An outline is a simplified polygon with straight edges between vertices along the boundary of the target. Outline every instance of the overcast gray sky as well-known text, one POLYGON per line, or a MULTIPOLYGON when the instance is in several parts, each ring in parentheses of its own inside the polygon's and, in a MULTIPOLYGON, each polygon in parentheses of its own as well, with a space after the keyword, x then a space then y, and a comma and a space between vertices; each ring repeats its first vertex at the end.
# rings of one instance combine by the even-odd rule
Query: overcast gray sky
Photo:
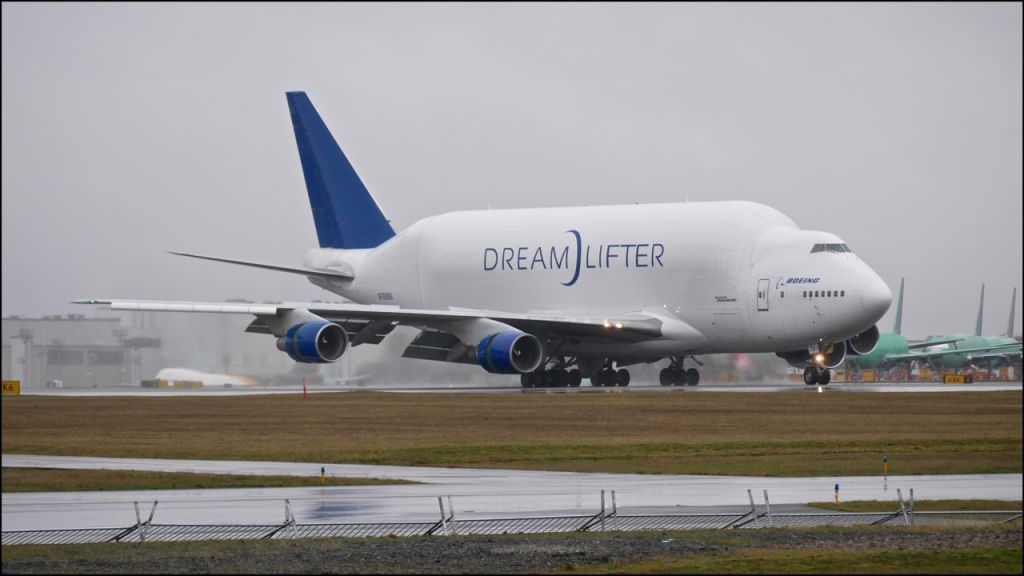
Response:
MULTIPOLYGON (((229 5, 17 4, 2 4, 2 314, 32 315, 85 311, 67 301, 87 297, 166 299, 311 299, 331 296, 297 277, 185 259, 164 253, 172 249, 294 264, 317 243, 283 92, 305 89, 397 230, 427 216, 458 209, 741 199, 766 203, 786 213, 803 228, 836 232, 897 291, 901 275, 908 279, 903 333, 914 336, 972 330, 981 282, 987 282, 986 334, 1004 331, 1012 287, 1022 285, 1022 4, 910 4, 350 5, 229 5)), ((880 327, 891 329, 892 309, 880 327)))

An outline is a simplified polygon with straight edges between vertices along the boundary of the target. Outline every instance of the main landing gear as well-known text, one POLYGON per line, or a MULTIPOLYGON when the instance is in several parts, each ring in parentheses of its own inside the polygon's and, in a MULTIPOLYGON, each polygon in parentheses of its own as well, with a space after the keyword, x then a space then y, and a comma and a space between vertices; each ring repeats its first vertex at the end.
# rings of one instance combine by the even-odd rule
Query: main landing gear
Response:
MULTIPOLYGON (((662 369, 659 375, 659 381, 662 386, 695 386, 699 383, 700 377, 699 371, 695 368, 684 369, 683 363, 684 357, 673 357, 669 367, 662 369)), ((701 365, 695 358, 691 357, 694 361, 701 365)))
POLYGON ((580 386, 584 376, 579 366, 590 373, 589 378, 591 385, 597 387, 624 387, 629 385, 631 379, 629 371, 623 368, 615 369, 612 362, 585 358, 582 362, 575 358, 556 358, 546 361, 545 366, 533 372, 521 374, 521 387, 526 388, 545 388, 576 387, 580 386))
POLYGON ((813 385, 817 384, 824 385, 828 385, 831 378, 830 370, 828 368, 812 366, 809 366, 805 368, 803 379, 806 385, 813 385))
POLYGON ((557 368, 539 369, 535 371, 521 374, 521 386, 524 388, 546 388, 569 387, 579 387, 582 381, 582 376, 579 370, 574 368, 570 370, 555 367, 557 368))
POLYGON ((629 385, 631 379, 629 371, 623 368, 617 370, 613 369, 611 361, 602 368, 593 372, 590 377, 591 386, 598 387, 614 387, 612 386, 624 387, 629 385))
POLYGON ((549 357, 538 369, 532 372, 521 374, 521 387, 526 388, 539 388, 580 387, 582 380, 582 375, 579 369, 571 367, 577 363, 575 358, 568 359, 563 357, 549 357))

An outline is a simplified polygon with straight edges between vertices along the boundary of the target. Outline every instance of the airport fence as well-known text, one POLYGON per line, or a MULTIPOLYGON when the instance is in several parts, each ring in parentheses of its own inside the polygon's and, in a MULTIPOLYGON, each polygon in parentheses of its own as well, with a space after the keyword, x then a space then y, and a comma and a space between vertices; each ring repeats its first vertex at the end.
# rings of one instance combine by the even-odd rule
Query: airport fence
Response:
POLYGON ((605 508, 605 490, 601 494, 601 508, 595 514, 481 518, 456 518, 449 496, 447 511, 442 498, 438 498, 440 514, 436 521, 420 522, 346 523, 296 523, 289 500, 285 500, 285 523, 279 524, 239 525, 235 524, 215 525, 160 524, 152 522, 158 503, 154 501, 147 521, 142 521, 136 501, 135 506, 137 521, 135 525, 118 528, 2 531, 2 545, 36 545, 116 542, 127 543, 216 540, 295 539, 305 538, 431 536, 517 534, 617 531, 788 528, 881 525, 963 525, 983 523, 1008 523, 1022 518, 1022 511, 914 511, 912 492, 909 502, 905 503, 898 489, 898 508, 890 512, 825 512, 773 513, 765 490, 763 508, 756 505, 749 489, 750 510, 732 513, 698 513, 634 514, 620 513, 615 502, 615 492, 611 490, 611 508, 605 508))

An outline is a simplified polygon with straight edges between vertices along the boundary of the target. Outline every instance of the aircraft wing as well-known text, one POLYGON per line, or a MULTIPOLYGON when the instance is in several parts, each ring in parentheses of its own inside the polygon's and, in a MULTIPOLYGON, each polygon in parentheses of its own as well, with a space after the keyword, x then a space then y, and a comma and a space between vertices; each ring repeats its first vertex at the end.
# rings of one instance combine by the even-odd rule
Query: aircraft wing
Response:
POLYGON ((643 312, 626 312, 610 313, 606 316, 589 313, 585 315, 525 314, 483 310, 454 309, 446 310, 412 309, 386 305, 367 305, 347 303, 296 303, 268 304, 91 299, 73 301, 77 304, 108 305, 112 310, 242 314, 251 314, 257 317, 246 332, 273 333, 273 321, 291 311, 302 310, 343 325, 353 338, 353 345, 378 342, 397 325, 408 325, 444 332, 452 323, 477 320, 495 321, 535 335, 556 338, 568 337, 612 340, 623 342, 636 342, 662 337, 669 330, 674 337, 692 338, 695 345, 703 343, 703 335, 680 320, 643 312))
POLYGON ((987 352, 968 354, 967 359, 972 362, 977 360, 996 359, 1005 359, 1011 357, 1015 357, 1020 358, 1022 355, 1022 349, 1018 347, 1015 349, 1008 349, 1002 350, 998 349, 994 349, 987 352))
POLYGON ((990 354, 994 357, 997 356, 1012 355, 1016 353, 1020 354, 1021 344, 1011 344, 1002 346, 964 349, 950 349, 928 352, 914 352, 902 354, 895 354, 886 356, 885 360, 890 361, 902 361, 920 359, 927 359, 956 354, 966 354, 970 359, 984 357, 983 355, 990 354))
POLYGON ((955 343, 964 339, 964 336, 959 338, 953 338, 941 340, 926 341, 910 343, 908 345, 908 349, 912 350, 920 348, 925 348, 939 345, 955 343))

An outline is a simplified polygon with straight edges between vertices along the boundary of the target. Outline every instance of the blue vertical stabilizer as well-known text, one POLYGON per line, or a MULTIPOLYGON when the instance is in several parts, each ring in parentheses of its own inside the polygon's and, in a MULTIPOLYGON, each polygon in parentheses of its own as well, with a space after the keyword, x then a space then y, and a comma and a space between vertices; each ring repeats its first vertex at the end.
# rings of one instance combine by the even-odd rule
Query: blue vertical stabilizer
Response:
POLYGON ((354 249, 376 247, 396 234, 340 148, 307 96, 304 92, 288 92, 286 94, 320 247, 354 249))

